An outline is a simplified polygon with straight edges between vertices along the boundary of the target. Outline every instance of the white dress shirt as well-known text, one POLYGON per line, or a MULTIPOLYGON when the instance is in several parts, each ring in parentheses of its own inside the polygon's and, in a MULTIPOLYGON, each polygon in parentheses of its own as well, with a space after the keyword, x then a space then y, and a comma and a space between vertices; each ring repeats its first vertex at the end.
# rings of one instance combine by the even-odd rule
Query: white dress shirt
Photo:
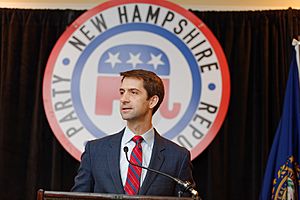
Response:
MULTIPOLYGON (((126 127, 121 141, 120 158, 120 172, 123 185, 124 186, 125 186, 127 175, 129 162, 126 159, 125 153, 124 153, 123 149, 126 145, 128 148, 128 158, 130 161, 130 156, 133 149, 136 143, 132 141, 132 138, 136 135, 127 127, 126 127)), ((142 146, 142 165, 148 168, 151 158, 154 141, 154 130, 152 126, 147 132, 142 134, 143 140, 141 144, 142 146)), ((140 184, 141 187, 143 185, 142 184, 145 178, 147 171, 148 170, 142 169, 140 184)))

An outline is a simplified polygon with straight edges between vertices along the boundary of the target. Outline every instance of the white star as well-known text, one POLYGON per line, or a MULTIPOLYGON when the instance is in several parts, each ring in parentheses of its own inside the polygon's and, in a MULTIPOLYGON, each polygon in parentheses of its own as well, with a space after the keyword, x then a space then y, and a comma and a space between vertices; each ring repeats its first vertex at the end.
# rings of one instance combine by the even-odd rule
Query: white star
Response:
POLYGON ((128 54, 130 54, 130 58, 126 63, 132 64, 133 68, 136 68, 137 64, 142 64, 143 63, 140 59, 140 54, 142 53, 139 53, 135 55, 131 53, 128 54))
POLYGON ((146 64, 152 64, 154 66, 155 70, 157 69, 158 65, 163 65, 166 63, 162 62, 161 58, 162 54, 159 54, 156 56, 151 53, 150 56, 151 56, 151 60, 147 62, 149 63, 146 64))
POLYGON ((120 59, 119 58, 119 54, 120 54, 119 52, 115 54, 113 54, 109 52, 108 51, 109 57, 105 62, 106 63, 110 63, 112 67, 113 68, 114 68, 116 64, 121 63, 122 63, 120 59))

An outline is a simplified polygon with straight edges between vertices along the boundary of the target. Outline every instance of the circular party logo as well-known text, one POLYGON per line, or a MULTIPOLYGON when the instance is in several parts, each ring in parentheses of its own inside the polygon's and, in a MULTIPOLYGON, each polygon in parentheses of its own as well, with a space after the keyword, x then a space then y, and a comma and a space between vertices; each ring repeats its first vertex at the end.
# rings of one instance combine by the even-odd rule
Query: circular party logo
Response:
POLYGON ((51 127, 56 137, 67 151, 74 157, 79 160, 87 141, 102 137, 119 132, 127 124, 122 119, 119 112, 119 102, 120 72, 135 69, 143 69, 153 71, 162 78, 165 86, 165 98, 160 108, 154 116, 153 123, 155 127, 161 135, 190 150, 193 159, 203 151, 215 137, 225 117, 229 103, 230 87, 230 81, 227 63, 221 47, 214 36, 202 21, 187 10, 170 2, 164 1, 138 0, 113 0, 102 4, 86 12, 71 24, 57 42, 49 58, 44 76, 43 95, 46 114, 51 127))

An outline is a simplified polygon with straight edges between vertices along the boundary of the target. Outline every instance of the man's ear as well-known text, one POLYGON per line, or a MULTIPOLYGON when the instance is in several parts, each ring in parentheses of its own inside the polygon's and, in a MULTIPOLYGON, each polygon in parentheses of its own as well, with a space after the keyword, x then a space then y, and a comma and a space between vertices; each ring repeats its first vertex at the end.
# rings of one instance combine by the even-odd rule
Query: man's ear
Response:
POLYGON ((159 97, 156 95, 155 95, 151 97, 149 101, 149 107, 152 109, 156 106, 159 100, 159 97))

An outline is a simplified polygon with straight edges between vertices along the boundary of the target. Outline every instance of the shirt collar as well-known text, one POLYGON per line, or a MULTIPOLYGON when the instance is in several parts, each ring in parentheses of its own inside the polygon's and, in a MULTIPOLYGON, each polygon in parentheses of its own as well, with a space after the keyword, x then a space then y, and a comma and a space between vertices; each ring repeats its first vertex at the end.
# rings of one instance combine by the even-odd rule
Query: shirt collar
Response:
MULTIPOLYGON (((149 145, 151 145, 153 143, 154 139, 154 129, 152 126, 148 131, 141 135, 143 138, 145 143, 149 145)), ((126 125, 126 127, 124 131, 123 138, 124 144, 128 144, 135 135, 126 125)))

